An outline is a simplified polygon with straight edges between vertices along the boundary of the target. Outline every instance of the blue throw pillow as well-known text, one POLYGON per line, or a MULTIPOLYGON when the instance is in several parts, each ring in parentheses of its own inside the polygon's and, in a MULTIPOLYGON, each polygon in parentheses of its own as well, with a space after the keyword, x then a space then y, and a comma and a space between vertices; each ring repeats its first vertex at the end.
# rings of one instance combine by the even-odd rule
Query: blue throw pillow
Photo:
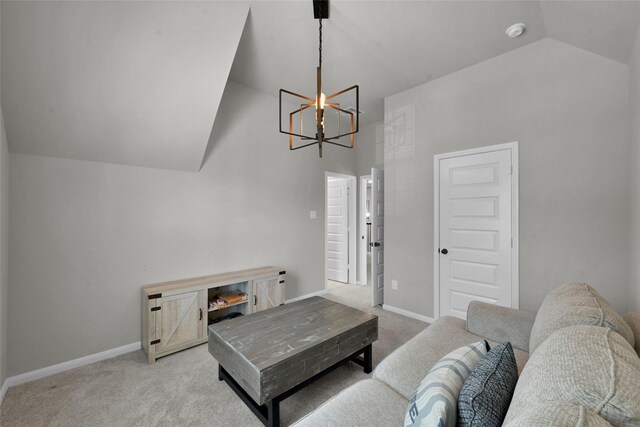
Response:
POLYGON ((458 399, 458 427, 484 427, 501 426, 508 410, 518 378, 518 371, 514 354, 511 344, 507 342, 498 345, 491 350, 475 367, 464 383, 458 399))
POLYGON ((472 371, 475 365, 486 355, 488 348, 486 341, 481 341, 476 343, 466 345, 455 350, 446 355, 433 367, 422 381, 410 400, 405 417, 404 427, 456 427, 456 406, 459 393, 467 377, 472 371))

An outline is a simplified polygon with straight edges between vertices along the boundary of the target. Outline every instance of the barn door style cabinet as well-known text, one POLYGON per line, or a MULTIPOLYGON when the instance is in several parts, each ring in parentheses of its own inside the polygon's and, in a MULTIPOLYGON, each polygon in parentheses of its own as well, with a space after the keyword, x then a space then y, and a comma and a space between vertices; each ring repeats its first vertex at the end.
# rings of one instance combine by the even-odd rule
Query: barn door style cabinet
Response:
POLYGON ((262 267, 252 269, 142 286, 142 344, 150 364, 160 357, 200 344, 207 342, 207 325, 240 315, 246 315, 284 304, 286 272, 277 267, 262 267), (234 299, 229 304, 217 305, 212 303, 227 295, 234 295, 234 299))

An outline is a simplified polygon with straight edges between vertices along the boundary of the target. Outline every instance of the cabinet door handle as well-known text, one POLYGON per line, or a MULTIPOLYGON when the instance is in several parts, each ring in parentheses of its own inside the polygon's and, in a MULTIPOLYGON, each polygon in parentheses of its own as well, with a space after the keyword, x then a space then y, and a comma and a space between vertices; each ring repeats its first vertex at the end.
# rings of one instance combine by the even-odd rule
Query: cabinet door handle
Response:
POLYGON ((254 295, 254 306, 257 305, 257 295, 254 295))
POLYGON ((199 308, 199 321, 201 321, 203 317, 203 312, 202 308, 199 308))

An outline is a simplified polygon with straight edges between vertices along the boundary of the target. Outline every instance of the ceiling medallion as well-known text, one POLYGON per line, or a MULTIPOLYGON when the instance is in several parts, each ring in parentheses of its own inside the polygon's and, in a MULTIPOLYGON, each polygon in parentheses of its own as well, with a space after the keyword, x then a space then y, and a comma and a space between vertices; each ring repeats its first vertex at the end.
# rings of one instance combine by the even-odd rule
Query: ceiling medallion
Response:
POLYGON ((324 142, 342 147, 349 148, 354 148, 354 135, 359 131, 359 86, 355 85, 326 97, 322 90, 322 19, 328 19, 329 13, 329 0, 313 0, 314 17, 319 20, 319 60, 316 75, 317 84, 315 97, 308 97, 280 88, 279 99, 280 132, 289 135, 289 150, 295 150, 317 144, 319 151, 319 157, 322 158, 322 147, 324 142), (295 109, 288 114, 288 131, 283 129, 282 121, 283 95, 293 101, 289 102, 295 109), (304 115, 308 114, 315 125, 315 134, 307 135, 304 131, 304 115), (355 108, 349 108, 343 109, 338 101, 338 97, 348 97, 355 96, 355 108), (349 136, 349 144, 340 143, 340 138, 349 136), (294 138, 301 141, 298 145, 294 145, 294 138), (345 132, 341 133, 342 128, 345 132), (315 111, 315 117, 312 116, 315 111))

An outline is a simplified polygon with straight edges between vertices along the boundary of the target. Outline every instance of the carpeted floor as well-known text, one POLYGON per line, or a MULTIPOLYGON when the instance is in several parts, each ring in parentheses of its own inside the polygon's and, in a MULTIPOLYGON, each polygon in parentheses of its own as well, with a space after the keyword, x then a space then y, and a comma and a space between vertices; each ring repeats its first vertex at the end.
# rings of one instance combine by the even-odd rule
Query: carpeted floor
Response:
MULTIPOLYGON (((159 359, 154 365, 147 365, 143 351, 138 351, 12 388, 8 391, 0 408, 0 425, 4 427, 15 426, 205 426, 260 426, 262 425, 226 384, 217 380, 217 363, 208 352, 206 344, 159 359)), ((326 297, 379 315, 379 339, 373 346, 374 365, 400 345, 426 327, 426 323, 369 306, 362 300, 363 290, 349 285, 330 290, 326 297)), ((281 419, 283 427, 291 424, 345 388, 361 379, 369 378, 358 365, 350 364, 336 370, 281 403, 281 419)))

